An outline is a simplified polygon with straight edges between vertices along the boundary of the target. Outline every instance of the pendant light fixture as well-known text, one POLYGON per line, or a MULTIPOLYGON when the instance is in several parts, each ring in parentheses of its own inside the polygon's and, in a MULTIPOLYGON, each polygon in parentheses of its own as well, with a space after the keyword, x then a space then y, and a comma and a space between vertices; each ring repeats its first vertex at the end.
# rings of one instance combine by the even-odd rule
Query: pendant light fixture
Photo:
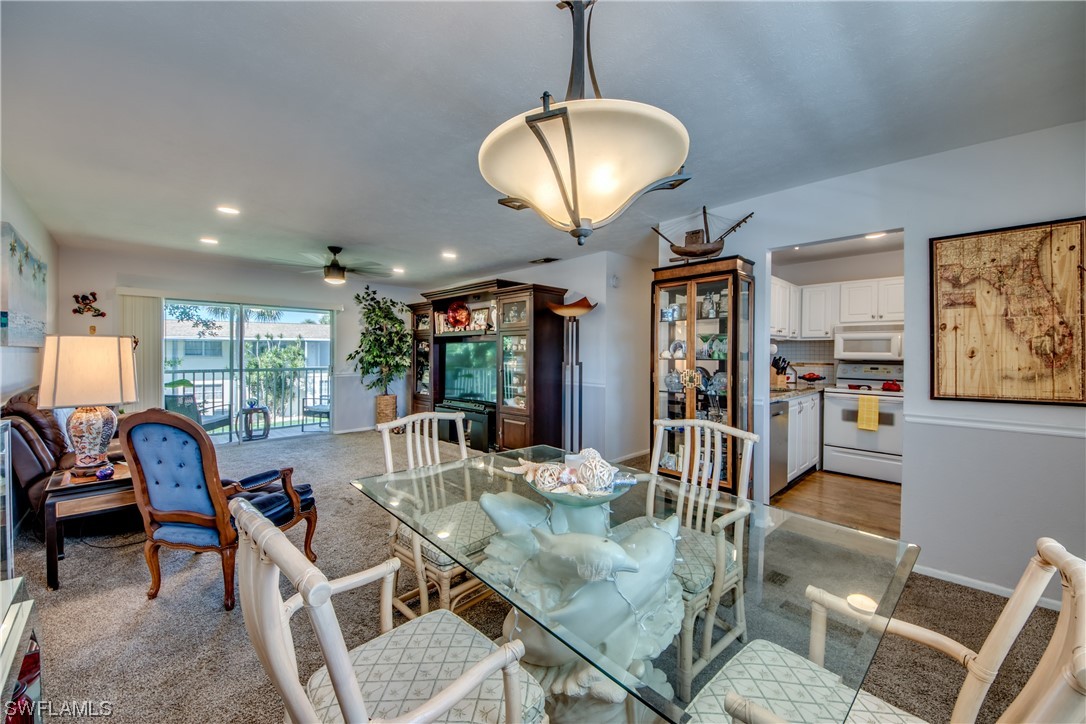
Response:
POLYGON ((566 0, 557 7, 571 11, 574 32, 572 61, 565 102, 553 103, 550 92, 543 93, 541 107, 513 117, 498 127, 485 139, 478 155, 481 174, 490 185, 505 195, 498 203, 516 210, 532 208, 550 225, 573 235, 581 246, 593 231, 615 220, 642 195, 650 191, 675 188, 691 178, 682 170, 689 150, 689 135, 677 118, 656 107, 633 101, 601 98, 595 75, 590 44, 591 14, 596 0, 566 0), (593 84, 594 98, 585 98, 585 66, 593 84))

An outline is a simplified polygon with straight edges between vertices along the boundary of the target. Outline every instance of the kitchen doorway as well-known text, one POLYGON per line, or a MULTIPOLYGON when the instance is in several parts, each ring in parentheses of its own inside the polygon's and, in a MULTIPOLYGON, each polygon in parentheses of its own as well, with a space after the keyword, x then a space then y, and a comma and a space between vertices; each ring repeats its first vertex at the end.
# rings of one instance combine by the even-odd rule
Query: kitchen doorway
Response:
POLYGON ((768 397, 770 423, 767 429, 770 503, 795 511, 892 538, 899 534, 903 428, 900 413, 905 366, 900 344, 904 336, 904 233, 900 228, 837 239, 788 245, 772 249, 767 256, 771 277, 769 320, 772 365, 768 397), (851 355, 851 350, 871 348, 877 359, 865 360, 851 355), (826 440, 825 414, 834 414, 832 440, 826 440), (863 406, 863 420, 856 405, 841 405, 844 397, 863 406), (844 392, 833 389, 839 381, 844 392))

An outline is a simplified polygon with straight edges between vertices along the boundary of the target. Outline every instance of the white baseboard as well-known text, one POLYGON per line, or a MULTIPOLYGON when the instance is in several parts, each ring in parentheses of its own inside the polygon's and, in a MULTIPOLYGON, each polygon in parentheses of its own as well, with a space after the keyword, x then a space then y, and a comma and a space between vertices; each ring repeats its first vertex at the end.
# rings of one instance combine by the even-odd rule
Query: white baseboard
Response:
POLYGON ((649 448, 644 450, 635 452, 631 454, 626 455, 614 461, 620 464, 622 464, 629 460, 647 455, 649 455, 651 451, 649 448))
POLYGON ((333 429, 332 432, 334 434, 341 434, 357 432, 372 431, 376 429, 375 426, 367 426, 351 429, 333 429))
MULTIPOLYGON (((918 573, 931 577, 1009 598, 1012 593, 1013 589, 955 574, 923 566, 915 566, 913 570, 918 573)), ((1059 610, 1061 606, 1060 601, 1042 596, 1038 602, 1039 606, 1053 610, 1059 610)))

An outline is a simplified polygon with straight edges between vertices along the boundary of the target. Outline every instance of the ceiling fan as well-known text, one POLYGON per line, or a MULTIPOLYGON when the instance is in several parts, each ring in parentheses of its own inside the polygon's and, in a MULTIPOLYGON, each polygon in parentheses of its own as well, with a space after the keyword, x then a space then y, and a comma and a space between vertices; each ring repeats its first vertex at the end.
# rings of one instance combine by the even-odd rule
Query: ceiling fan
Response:
POLYGON ((309 269, 302 273, 314 273, 323 272, 323 278, 326 283, 333 285, 341 285, 346 283, 346 277, 348 273, 369 278, 391 276, 391 272, 378 262, 363 262, 353 263, 348 266, 341 263, 338 257, 343 252, 343 248, 338 246, 328 246, 328 250, 331 254, 331 260, 326 262, 324 255, 309 253, 302 254, 314 262, 323 264, 323 268, 309 269))

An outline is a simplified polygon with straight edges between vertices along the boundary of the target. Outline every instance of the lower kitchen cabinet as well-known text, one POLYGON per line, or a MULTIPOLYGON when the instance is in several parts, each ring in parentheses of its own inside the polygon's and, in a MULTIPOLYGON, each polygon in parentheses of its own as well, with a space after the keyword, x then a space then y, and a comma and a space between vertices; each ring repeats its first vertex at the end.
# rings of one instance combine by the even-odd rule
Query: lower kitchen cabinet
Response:
POLYGON ((788 481, 790 482, 813 467, 817 469, 821 467, 821 427, 822 421, 821 394, 815 394, 808 396, 789 400, 789 420, 788 481))

